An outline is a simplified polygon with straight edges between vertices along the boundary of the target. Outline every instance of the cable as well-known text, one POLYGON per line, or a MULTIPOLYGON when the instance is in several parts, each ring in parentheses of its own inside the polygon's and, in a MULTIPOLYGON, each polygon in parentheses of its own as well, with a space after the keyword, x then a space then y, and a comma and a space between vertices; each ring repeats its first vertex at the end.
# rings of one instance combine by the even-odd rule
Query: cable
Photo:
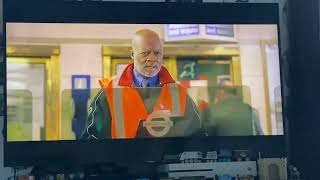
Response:
POLYGON ((204 130, 205 136, 208 136, 208 134, 206 129, 204 125, 204 123, 199 114, 197 110, 196 106, 192 100, 192 105, 193 109, 200 121, 202 126, 201 128, 204 130))
MULTIPOLYGON (((88 126, 86 130, 89 136, 94 137, 92 138, 98 139, 98 138, 89 132, 89 128, 94 124, 94 118, 95 120, 94 114, 97 108, 97 102, 99 98, 103 92, 103 90, 100 90, 100 91, 96 99, 95 98, 94 107, 94 111, 93 109, 92 116, 92 120, 90 124, 88 126)), ((91 106, 89 111, 92 111, 92 110, 91 106)))

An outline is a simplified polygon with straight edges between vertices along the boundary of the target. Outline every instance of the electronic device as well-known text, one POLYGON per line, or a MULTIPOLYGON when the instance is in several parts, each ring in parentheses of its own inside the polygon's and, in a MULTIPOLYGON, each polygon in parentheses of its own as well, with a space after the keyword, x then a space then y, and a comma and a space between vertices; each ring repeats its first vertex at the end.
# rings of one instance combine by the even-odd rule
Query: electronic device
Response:
POLYGON ((252 176, 253 177, 257 176, 257 168, 256 161, 245 161, 241 162, 217 162, 195 163, 187 163, 171 164, 163 165, 159 167, 159 171, 166 173, 169 178, 176 179, 189 177, 197 177, 214 178, 217 176, 222 176, 226 175, 237 178, 240 177, 252 176))
MULTIPOLYGON (((207 151, 221 147, 232 149, 250 149, 253 155, 257 152, 272 152, 278 157, 285 155, 285 142, 281 118, 284 114, 281 107, 285 104, 282 96, 281 79, 286 79, 280 74, 281 64, 279 60, 279 41, 278 5, 273 3, 241 4, 220 4, 212 3, 194 4, 133 2, 53 1, 44 0, 36 3, 13 0, 5 2, 5 25, 6 51, 3 55, 6 60, 5 113, 5 152, 4 161, 6 166, 31 165, 41 166, 45 165, 78 164, 86 164, 102 162, 110 162, 133 166, 152 160, 159 161, 164 153, 178 153, 186 151, 207 151), (164 43, 163 47, 164 65, 175 80, 185 87, 193 105, 186 112, 197 111, 194 117, 182 117, 181 120, 188 118, 201 120, 206 136, 193 136, 193 132, 185 136, 119 139, 105 138, 93 138, 89 140, 76 140, 72 130, 72 118, 74 114, 71 81, 72 75, 79 74, 90 75, 90 96, 88 106, 88 115, 96 110, 89 105, 96 103, 93 98, 101 93, 98 80, 110 78, 115 75, 119 75, 128 64, 132 62, 130 53, 131 39, 136 31, 146 28, 157 32, 164 43), (238 98, 242 108, 227 108, 228 106, 216 106, 227 93, 231 93, 234 98, 238 98), (219 109, 220 114, 213 111, 219 109), (233 116, 243 112, 241 116, 233 116), (225 117, 229 121, 222 121, 225 117)), ((91 127, 93 122, 89 120, 86 127, 91 127)), ((101 123, 96 128, 109 126, 101 123)), ((184 124, 180 119, 175 122, 184 124)), ((196 127, 191 122, 190 127, 196 127)), ((233 107, 240 107, 238 103, 233 107)))

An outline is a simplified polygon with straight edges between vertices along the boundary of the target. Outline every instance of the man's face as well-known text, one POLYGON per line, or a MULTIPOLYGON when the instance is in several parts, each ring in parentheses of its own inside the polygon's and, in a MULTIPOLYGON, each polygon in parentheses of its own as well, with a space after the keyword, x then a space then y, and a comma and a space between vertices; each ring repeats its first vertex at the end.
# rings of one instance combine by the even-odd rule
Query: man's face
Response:
POLYGON ((153 34, 150 35, 140 36, 136 38, 132 48, 132 58, 134 61, 134 69, 143 76, 148 77, 152 77, 156 75, 157 75, 160 70, 163 60, 163 49, 162 44, 158 36, 152 35, 153 34))

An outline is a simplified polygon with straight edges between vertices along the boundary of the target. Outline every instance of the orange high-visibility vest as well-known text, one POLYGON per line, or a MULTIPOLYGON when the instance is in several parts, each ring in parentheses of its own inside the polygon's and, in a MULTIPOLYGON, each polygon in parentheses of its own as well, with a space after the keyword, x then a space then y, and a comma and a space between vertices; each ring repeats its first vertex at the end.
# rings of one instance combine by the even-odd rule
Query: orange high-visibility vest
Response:
POLYGON ((99 83, 102 88, 108 87, 107 86, 111 80, 109 78, 105 78, 100 80, 99 79, 99 83))
MULTIPOLYGON (((118 80, 114 79, 109 82, 107 86, 104 87, 112 118, 111 126, 112 138, 135 138, 138 127, 140 121, 146 120, 148 116, 147 110, 138 92, 134 87, 124 86, 118 86, 118 80)), ((153 109, 153 111, 164 110, 170 110, 173 115, 178 116, 184 116, 185 111, 186 107, 186 95, 187 97, 186 89, 180 85, 175 83, 169 83, 163 85, 159 96, 156 104, 153 109)))

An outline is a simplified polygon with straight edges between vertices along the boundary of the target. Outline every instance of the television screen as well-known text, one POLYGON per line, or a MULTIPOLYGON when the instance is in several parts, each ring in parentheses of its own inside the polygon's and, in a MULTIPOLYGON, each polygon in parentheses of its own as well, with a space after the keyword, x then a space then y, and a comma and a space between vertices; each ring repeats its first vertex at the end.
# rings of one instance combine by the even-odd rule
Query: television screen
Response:
POLYGON ((55 23, 7 23, 7 108, 8 112, 7 127, 7 141, 18 141, 75 140, 77 139, 104 138, 174 137, 203 135, 212 136, 283 135, 283 132, 278 37, 277 24, 99 24, 55 23), (139 83, 139 60, 143 59, 142 53, 148 52, 152 45, 140 48, 141 35, 136 35, 144 31, 153 33, 159 37, 159 55, 146 55, 145 57, 157 58, 162 67, 160 72, 167 70, 168 75, 178 86, 168 91, 161 84, 161 73, 155 75, 155 82, 144 90, 139 83), (127 72, 133 78, 129 85, 109 86, 116 78, 125 77, 127 72), (169 103, 168 107, 158 107, 160 103, 169 103), (123 131, 121 135, 115 131, 123 131), (166 97, 161 99, 164 92, 166 97), (115 95, 122 93, 129 95, 115 95))
POLYGON ((143 163, 150 160, 159 161, 163 154, 169 152, 177 154, 186 151, 209 151, 216 148, 250 149, 255 155, 266 152, 281 155, 285 154, 283 116, 282 107, 286 105, 283 98, 283 77, 279 49, 279 29, 277 4, 250 3, 228 4, 205 3, 201 4, 177 3, 162 3, 67 1, 43 1, 35 3, 11 0, 5 3, 5 60, 6 79, 5 90, 5 166, 44 164, 56 164, 67 162, 76 164, 104 162, 129 163, 143 163))

